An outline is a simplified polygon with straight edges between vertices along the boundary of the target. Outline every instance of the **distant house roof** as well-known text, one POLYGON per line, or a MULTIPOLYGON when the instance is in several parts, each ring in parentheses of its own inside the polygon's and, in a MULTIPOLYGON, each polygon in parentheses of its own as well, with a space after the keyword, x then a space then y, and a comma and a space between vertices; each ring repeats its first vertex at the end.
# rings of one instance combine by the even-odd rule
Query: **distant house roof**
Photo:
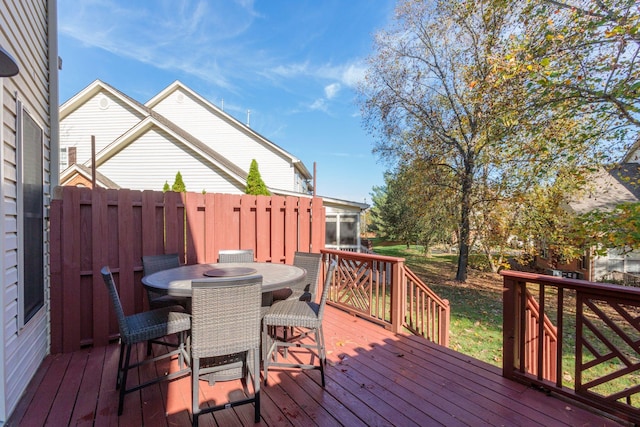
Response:
POLYGON ((145 103, 146 108, 152 109, 164 99, 177 90, 183 90, 196 99, 210 112, 225 121, 231 124, 240 131, 252 136, 254 140, 262 144, 272 150, 289 159, 302 176, 308 179, 313 177, 302 161, 260 134, 248 126, 242 123, 213 104, 189 88, 179 81, 175 81, 161 92, 145 103))
MULTIPOLYGON (((313 177, 302 161, 212 104, 179 81, 173 83, 144 104, 139 102, 101 80, 96 80, 60 106, 60 119, 63 119, 101 91, 105 91, 129 106, 139 115, 140 121, 98 152, 95 159, 96 165, 100 166, 142 134, 152 127, 160 128, 214 164, 234 182, 242 184, 246 183, 247 172, 175 123, 153 109, 160 102, 177 90, 183 90, 192 96, 209 111, 229 123, 241 132, 247 134, 254 140, 291 161, 293 166, 303 178, 309 180, 313 177)), ((60 181, 62 185, 78 182, 91 182, 91 160, 87 160, 84 164, 74 164, 61 173, 60 181)), ((369 206, 368 204, 320 196, 330 206, 346 208, 350 210, 366 210, 369 206)), ((121 188, 118 184, 100 173, 96 172, 97 185, 106 188, 121 188)), ((273 194, 302 196, 300 193, 269 187, 273 194)))
POLYGON ((569 206, 576 214, 583 214, 595 210, 611 210, 621 203, 630 202, 636 202, 640 201, 640 163, 623 163, 607 169, 603 168, 594 174, 590 185, 579 195, 569 202, 569 206))
POLYGON ((638 138, 632 145, 629 149, 625 156, 623 158, 621 163, 629 163, 633 162, 636 163, 640 163, 640 138, 638 138))
MULTIPOLYGON (((90 167, 79 164, 73 164, 66 169, 61 173, 60 180, 60 185, 73 185, 72 182, 92 183, 92 171, 90 167), (80 180, 76 179, 79 177, 83 179, 80 180)), ((108 189, 119 189, 120 186, 101 173, 96 170, 96 184, 100 187, 108 189)))

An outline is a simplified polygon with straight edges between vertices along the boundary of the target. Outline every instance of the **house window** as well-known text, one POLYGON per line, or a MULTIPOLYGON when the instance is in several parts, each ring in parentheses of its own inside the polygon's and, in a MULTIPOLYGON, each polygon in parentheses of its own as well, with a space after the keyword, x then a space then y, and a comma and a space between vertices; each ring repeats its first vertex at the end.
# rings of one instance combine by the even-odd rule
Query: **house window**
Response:
POLYGON ((326 219, 325 244, 326 245, 336 246, 338 242, 337 239, 337 218, 334 216, 328 216, 327 214, 326 219))
POLYGON ((18 315, 20 326, 24 326, 44 305, 44 234, 43 151, 43 130, 21 105, 19 109, 18 166, 18 260, 19 269, 18 273, 19 295, 18 315))
POLYGON ((359 216, 356 214, 328 214, 326 217, 326 224, 325 245, 338 248, 347 247, 354 247, 358 245, 359 223, 359 216))
POLYGON ((358 227, 357 216, 347 215, 342 215, 340 219, 340 245, 352 246, 357 245, 358 227))
POLYGON ((60 171, 64 171, 69 166, 68 151, 67 147, 61 147, 60 150, 60 171))
POLYGON ((579 263, 579 268, 583 270, 586 270, 588 266, 588 258, 586 250, 580 258, 579 263))

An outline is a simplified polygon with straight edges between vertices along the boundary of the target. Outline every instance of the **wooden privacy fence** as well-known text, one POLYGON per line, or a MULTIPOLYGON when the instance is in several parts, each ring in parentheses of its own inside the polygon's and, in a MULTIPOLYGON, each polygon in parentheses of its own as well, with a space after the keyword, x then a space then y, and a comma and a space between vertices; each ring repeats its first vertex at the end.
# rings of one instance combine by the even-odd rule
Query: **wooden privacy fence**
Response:
POLYGON ((106 345, 118 330, 106 289, 100 274, 101 267, 108 264, 115 276, 125 313, 139 312, 145 308, 144 291, 141 283, 142 271, 141 256, 178 252, 183 264, 216 262, 219 249, 253 249, 258 262, 291 263, 296 250, 317 252, 324 247, 325 214, 321 198, 161 192, 151 191, 93 189, 72 187, 57 187, 51 205, 50 221, 51 327, 51 353, 74 351, 85 345, 106 345))

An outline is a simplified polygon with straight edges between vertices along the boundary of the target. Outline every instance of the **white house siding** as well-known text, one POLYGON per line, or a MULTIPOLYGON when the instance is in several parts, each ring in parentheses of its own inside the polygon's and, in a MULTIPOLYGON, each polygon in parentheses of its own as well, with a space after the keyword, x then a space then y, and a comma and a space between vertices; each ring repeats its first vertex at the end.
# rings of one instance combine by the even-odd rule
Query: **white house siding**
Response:
POLYGON ((153 109, 178 125, 247 172, 249 171, 251 160, 255 158, 258 163, 261 176, 268 187, 290 191, 296 191, 295 178, 295 173, 291 160, 246 133, 241 124, 233 123, 211 111, 211 109, 192 97, 189 93, 181 89, 178 89, 152 107, 153 109))
POLYGON ((640 149, 638 149, 634 151, 627 156, 626 162, 631 163, 640 163, 640 149))
POLYGON ((204 161, 202 157, 166 133, 154 127, 149 130, 104 163, 98 166, 98 170, 121 187, 142 190, 147 189, 162 190, 165 183, 173 184, 177 171, 181 173, 184 182, 188 191, 198 192, 202 191, 241 194, 244 188, 240 186, 234 186, 220 169, 209 167, 210 163, 204 161), (147 165, 140 165, 142 159, 147 165))
POLYGON ((60 131, 61 147, 76 147, 77 164, 83 164, 91 159, 91 136, 95 135, 96 145, 96 153, 101 150, 140 121, 144 116, 127 104, 107 91, 101 90, 84 104, 64 117, 60 123, 60 131))
POLYGON ((611 273, 616 272, 640 274, 640 252, 636 251, 630 253, 624 254, 617 250, 613 249, 609 249, 606 256, 600 256, 594 257, 594 280, 597 281, 601 280, 611 273))
MULTIPOLYGON (((34 0, 27 2, 5 1, 0 8, 0 43, 17 61, 21 72, 12 78, 0 78, 0 100, 2 107, 0 114, 2 148, 0 152, 0 174, 2 178, 0 189, 0 273, 2 277, 0 297, 1 316, 0 333, 3 349, 0 356, 0 425, 6 421, 49 350, 48 299, 48 262, 49 256, 48 233, 45 233, 45 306, 22 329, 18 328, 19 239, 17 198, 18 190, 16 130, 17 101, 21 102, 44 132, 44 208, 47 216, 51 192, 50 163, 51 130, 50 126, 49 105, 51 101, 57 106, 57 95, 50 99, 48 87, 57 87, 57 69, 49 74, 48 33, 48 9, 55 18, 56 1, 34 0)), ((53 57, 58 58, 54 47, 53 57)))

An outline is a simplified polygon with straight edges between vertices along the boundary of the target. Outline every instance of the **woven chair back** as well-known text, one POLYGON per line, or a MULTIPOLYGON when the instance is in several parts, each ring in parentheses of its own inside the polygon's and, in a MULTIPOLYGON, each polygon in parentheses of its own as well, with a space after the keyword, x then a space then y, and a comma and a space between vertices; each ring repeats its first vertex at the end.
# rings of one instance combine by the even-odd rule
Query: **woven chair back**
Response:
POLYGON ((126 318, 112 274, 108 266, 106 266, 101 269, 101 272, 115 311, 118 323, 121 336, 125 337, 129 335, 129 331, 127 323, 126 318))
POLYGON ((219 251, 219 257, 218 261, 221 263, 246 262, 254 262, 254 253, 252 249, 246 250, 223 250, 219 251))
POLYGON ((336 260, 331 260, 326 276, 325 281, 323 287, 321 299, 319 304, 318 317, 321 321, 323 318, 323 314, 324 312, 329 291, 337 266, 336 260))
POLYGON ((179 256, 176 252, 172 254, 150 255, 142 257, 143 268, 145 276, 152 274, 156 272, 173 268, 176 268, 180 266, 179 256))
POLYGON ((294 257, 293 265, 302 268, 306 270, 306 276, 301 288, 302 293, 308 292, 310 301, 315 301, 316 296, 321 265, 322 256, 321 254, 302 252, 295 252, 294 257))
POLYGON ((192 312, 191 348, 193 357, 200 358, 220 356, 236 353, 259 347, 260 343, 260 315, 262 275, 252 275, 247 276, 228 278, 205 278, 192 281, 192 312))

